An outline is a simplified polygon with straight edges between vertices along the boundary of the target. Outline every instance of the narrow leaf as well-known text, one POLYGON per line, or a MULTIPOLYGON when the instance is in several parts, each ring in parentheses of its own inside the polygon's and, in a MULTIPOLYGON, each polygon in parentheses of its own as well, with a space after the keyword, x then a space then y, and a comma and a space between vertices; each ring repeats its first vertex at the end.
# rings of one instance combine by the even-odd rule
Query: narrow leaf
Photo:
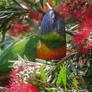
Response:
POLYGON ((75 77, 74 76, 73 72, 71 75, 72 77, 73 84, 76 89, 78 89, 78 83, 75 77))
POLYGON ((41 66, 40 69, 41 76, 45 84, 47 83, 47 79, 44 71, 44 66, 41 66))
POLYGON ((16 23, 20 24, 23 20, 23 18, 22 18, 16 23))
POLYGON ((80 76, 81 83, 83 88, 87 89, 87 85, 85 83, 84 78, 83 80, 82 76, 80 76))
POLYGON ((63 65, 62 72, 62 79, 65 89, 66 87, 66 65, 63 65))
POLYGON ((51 92, 51 89, 49 88, 44 88, 48 91, 51 92))
POLYGON ((3 5, 3 3, 4 2, 0 1, 0 5, 3 5))
POLYGON ((57 88, 61 83, 62 80, 65 87, 66 89, 66 66, 64 64, 60 71, 58 75, 58 77, 56 83, 57 88))
POLYGON ((58 75, 58 77, 56 83, 57 88, 60 84, 62 79, 61 80, 62 76, 61 78, 62 74, 62 67, 58 75))
POLYGON ((57 5, 56 4, 56 0, 52 0, 53 6, 57 5))
POLYGON ((41 5, 43 8, 43 0, 40 0, 41 5))

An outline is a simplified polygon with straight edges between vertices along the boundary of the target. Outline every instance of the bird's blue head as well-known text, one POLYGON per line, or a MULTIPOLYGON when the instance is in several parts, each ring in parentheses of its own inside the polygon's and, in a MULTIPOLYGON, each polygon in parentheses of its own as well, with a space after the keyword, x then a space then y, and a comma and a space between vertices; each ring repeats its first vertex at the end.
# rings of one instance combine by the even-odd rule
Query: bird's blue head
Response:
POLYGON ((41 27, 38 33, 42 35, 47 34, 49 32, 54 31, 58 33, 64 37, 65 39, 65 26, 64 21, 59 13, 55 11, 57 10, 53 9, 49 11, 45 14, 45 15, 42 21, 41 26, 41 27))

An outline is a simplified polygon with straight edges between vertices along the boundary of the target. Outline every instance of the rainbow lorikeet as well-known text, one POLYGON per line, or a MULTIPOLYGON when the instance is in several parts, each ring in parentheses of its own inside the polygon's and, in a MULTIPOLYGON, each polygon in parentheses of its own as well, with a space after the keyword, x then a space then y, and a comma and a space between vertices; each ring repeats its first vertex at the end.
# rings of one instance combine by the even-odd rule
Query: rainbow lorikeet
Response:
POLYGON ((51 9, 53 10, 49 10, 45 15, 42 21, 40 30, 36 33, 34 34, 36 35, 31 35, 31 36, 21 41, 14 44, 13 44, 9 47, 1 54, 0 59, 0 73, 11 71, 10 70, 9 66, 13 63, 7 62, 10 60, 14 60, 18 59, 18 55, 20 55, 22 57, 26 56, 29 60, 31 60, 37 58, 43 59, 46 60, 54 60, 59 59, 65 56, 66 54, 66 41, 65 26, 64 21, 61 16, 56 10, 57 9, 51 9))

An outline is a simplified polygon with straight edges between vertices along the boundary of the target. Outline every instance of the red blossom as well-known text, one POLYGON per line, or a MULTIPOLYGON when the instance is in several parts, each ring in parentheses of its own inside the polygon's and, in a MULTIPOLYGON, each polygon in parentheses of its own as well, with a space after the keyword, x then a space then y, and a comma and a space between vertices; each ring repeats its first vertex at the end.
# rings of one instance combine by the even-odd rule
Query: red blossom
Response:
POLYGON ((72 37, 72 42, 75 44, 80 44, 83 40, 83 36, 79 34, 76 34, 76 35, 72 37))
POLYGON ((71 13, 71 10, 69 4, 63 4, 62 9, 63 7, 63 11, 65 14, 65 18, 69 17, 71 13))
MULTIPOLYGON (((14 24, 13 33, 13 35, 22 34, 24 33, 22 32, 26 32, 30 30, 31 27, 32 26, 27 23, 21 22, 20 24, 16 24, 18 23, 14 24)), ((9 34, 11 34, 11 28, 9 31, 9 34)), ((10 23, 7 25, 10 26, 12 24, 10 23)))
POLYGON ((79 7, 79 8, 75 10, 73 16, 74 20, 84 21, 83 20, 85 19, 83 19, 85 15, 86 11, 84 8, 79 7))
POLYGON ((6 92, 38 92, 37 88, 31 84, 24 84, 22 81, 19 85, 15 85, 12 87, 8 88, 6 92))
POLYGON ((73 17, 76 21, 76 19, 82 22, 83 20, 84 22, 87 18, 88 22, 90 19, 92 22, 92 4, 90 3, 89 5, 89 3, 85 5, 74 10, 73 15, 73 17))
POLYGON ((77 76, 76 79, 78 83, 78 87, 80 90, 81 85, 81 81, 79 76, 77 76))
POLYGON ((19 67, 18 70, 14 69, 12 69, 10 82, 8 86, 7 85, 7 89, 6 92, 38 92, 38 90, 34 85, 30 84, 25 84, 20 77, 17 76, 18 73, 22 71, 23 71, 23 67, 19 67))
POLYGON ((48 0, 48 3, 51 5, 53 5, 52 0, 48 0))
MULTIPOLYGON (((17 23, 15 25, 14 23, 13 35, 15 35, 21 33, 22 31, 17 23)), ((9 34, 11 34, 11 30, 9 30, 9 34)))
POLYGON ((92 40, 88 40, 88 47, 91 48, 92 48, 92 40))
POLYGON ((71 3, 82 4, 84 2, 89 1, 87 0, 70 0, 71 3))
POLYGON ((71 10, 69 4, 63 4, 59 6, 57 6, 55 7, 57 12, 59 12, 61 16, 62 16, 64 20, 67 20, 69 17, 71 13, 71 10))
POLYGON ((38 20, 42 21, 43 15, 40 13, 29 13, 28 17, 30 20, 34 19, 38 21, 40 21, 38 20))
POLYGON ((48 11, 46 10, 40 5, 40 7, 39 5, 40 9, 46 13, 48 11))
POLYGON ((88 54, 89 50, 88 46, 87 46, 84 44, 80 43, 77 47, 77 51, 80 53, 84 54, 88 54))
POLYGON ((78 33, 77 33, 72 37, 72 41, 76 46, 77 44, 77 51, 84 54, 88 54, 89 49, 90 49, 88 45, 86 44, 88 44, 87 40, 90 36, 90 33, 92 29, 92 20, 88 17, 85 16, 85 20, 81 21, 80 28, 79 26, 78 33))

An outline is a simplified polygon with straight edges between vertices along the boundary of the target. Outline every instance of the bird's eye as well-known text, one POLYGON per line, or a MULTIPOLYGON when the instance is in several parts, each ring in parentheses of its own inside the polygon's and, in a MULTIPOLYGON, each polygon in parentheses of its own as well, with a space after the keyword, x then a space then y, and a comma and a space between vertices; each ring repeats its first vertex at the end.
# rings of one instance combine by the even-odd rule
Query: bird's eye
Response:
POLYGON ((56 16, 54 14, 54 17, 52 17, 53 22, 56 22, 56 16))
POLYGON ((56 22, 56 16, 54 12, 55 11, 50 11, 50 15, 52 20, 52 22, 56 22))
POLYGON ((56 17, 54 13, 51 15, 51 17, 53 22, 56 22, 56 17))

